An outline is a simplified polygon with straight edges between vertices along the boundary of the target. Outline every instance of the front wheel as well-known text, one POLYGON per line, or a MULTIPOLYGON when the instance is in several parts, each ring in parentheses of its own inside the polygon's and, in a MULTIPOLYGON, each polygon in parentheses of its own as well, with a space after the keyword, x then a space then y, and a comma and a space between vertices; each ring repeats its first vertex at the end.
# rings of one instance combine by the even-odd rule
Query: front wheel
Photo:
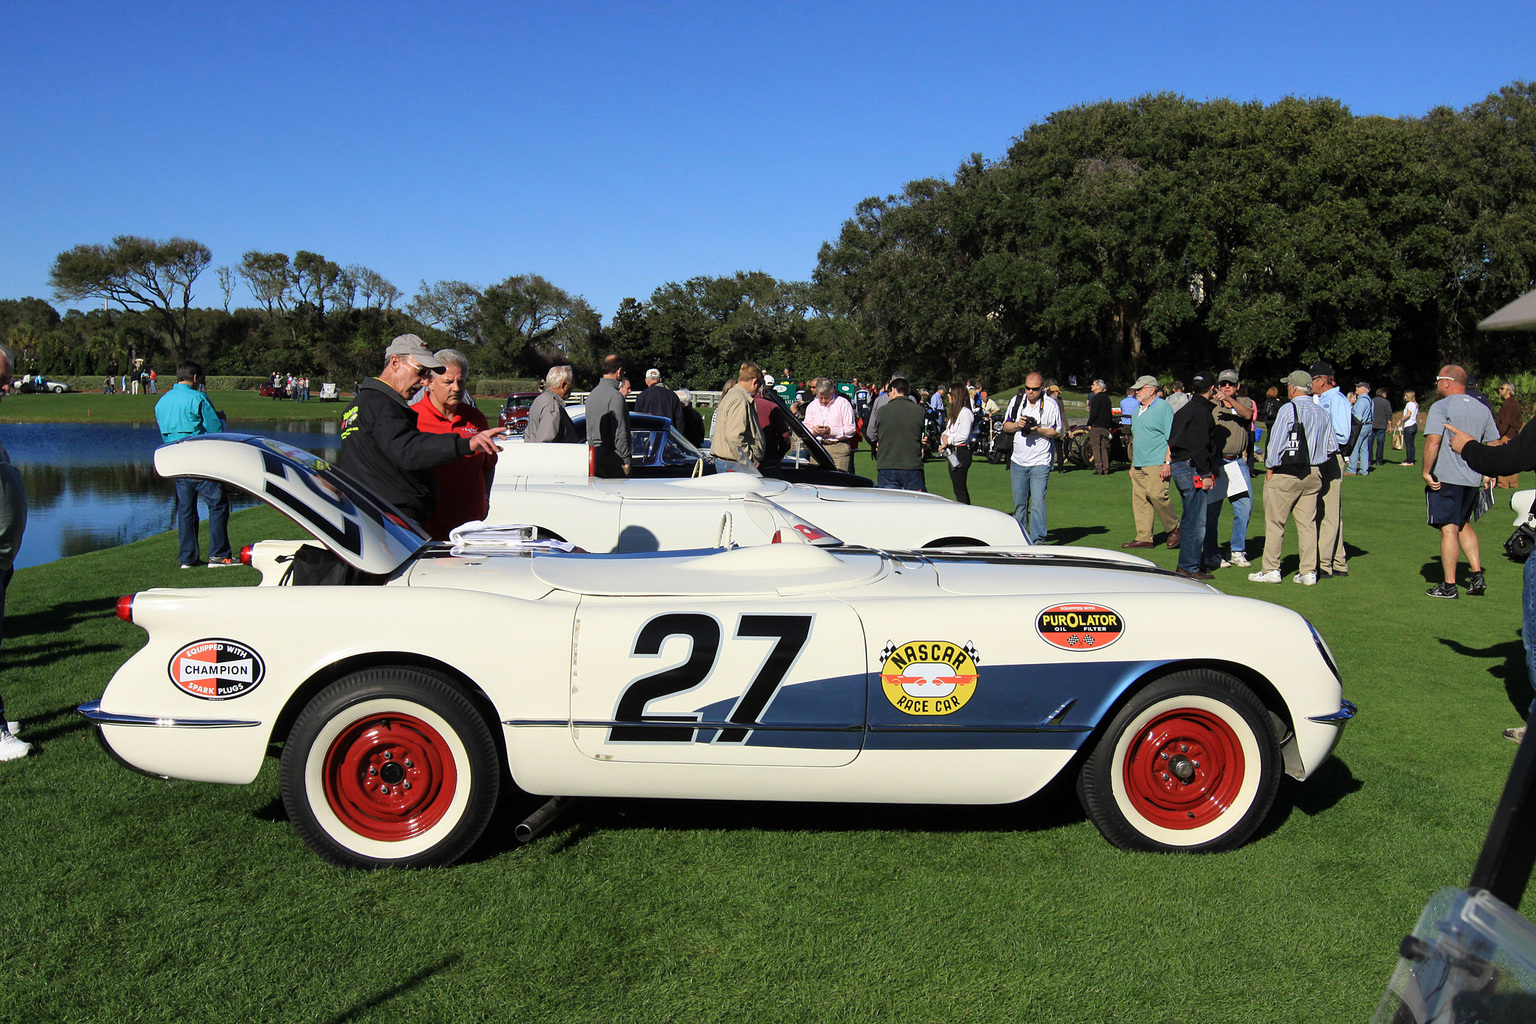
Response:
POLYGON ((1084 764, 1078 779, 1078 795, 1085 812, 1106 839, 1119 848, 1155 851, 1211 852, 1235 848, 1247 840, 1267 816, 1278 788, 1281 762, 1278 739, 1269 713, 1248 688, 1228 675, 1212 671, 1198 670, 1178 673, 1153 683, 1136 694, 1115 717, 1084 764))
POLYGON ((393 667, 363 671, 338 680, 312 699, 296 720, 282 751, 279 782, 285 807, 301 839, 322 858, 336 865, 369 868, 391 866, 424 867, 448 865, 462 856, 481 835, 496 806, 500 782, 500 761, 489 727, 469 699, 445 680, 415 668, 393 667))

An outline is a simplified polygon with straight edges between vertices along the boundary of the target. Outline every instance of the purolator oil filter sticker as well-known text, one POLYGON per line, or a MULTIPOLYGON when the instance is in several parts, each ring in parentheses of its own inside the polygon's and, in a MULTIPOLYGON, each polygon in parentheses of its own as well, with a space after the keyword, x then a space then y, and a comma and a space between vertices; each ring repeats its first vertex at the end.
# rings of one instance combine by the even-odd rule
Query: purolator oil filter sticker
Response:
POLYGON ((214 638, 201 640, 185 646, 173 655, 168 666, 171 680, 177 688, 194 697, 210 700, 223 700, 238 697, 256 688, 264 677, 264 664, 259 655, 246 645, 231 640, 214 638))
POLYGON ((1106 607, 1092 604, 1060 604, 1046 609, 1038 615, 1037 630, 1042 639, 1056 647, 1067 650, 1096 650, 1109 646, 1121 637, 1125 625, 1120 614, 1106 607))
POLYGON ((882 653, 881 683, 883 691, 893 706, 907 714, 933 716, 950 714, 964 706, 974 694, 979 673, 977 654, 973 644, 961 645, 946 641, 910 641, 899 645, 888 643, 882 653))

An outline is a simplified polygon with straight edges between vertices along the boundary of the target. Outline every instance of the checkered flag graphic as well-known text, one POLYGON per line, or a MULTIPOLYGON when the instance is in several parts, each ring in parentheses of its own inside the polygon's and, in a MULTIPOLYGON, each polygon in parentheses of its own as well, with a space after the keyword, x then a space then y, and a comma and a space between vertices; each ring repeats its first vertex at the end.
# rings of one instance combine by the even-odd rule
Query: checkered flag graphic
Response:
POLYGON ((887 643, 881 651, 879 660, 883 663, 890 658, 897 648, 892 641, 887 641, 887 643))
POLYGON ((962 648, 972 660, 975 665, 979 667, 981 662, 976 648, 973 642, 968 640, 962 648))

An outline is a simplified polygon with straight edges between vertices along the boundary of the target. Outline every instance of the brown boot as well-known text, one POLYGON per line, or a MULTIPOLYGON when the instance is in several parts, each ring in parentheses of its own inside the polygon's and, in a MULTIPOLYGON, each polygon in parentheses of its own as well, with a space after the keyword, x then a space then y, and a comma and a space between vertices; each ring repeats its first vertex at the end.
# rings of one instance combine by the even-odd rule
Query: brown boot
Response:
POLYGON ((1171 549, 1179 547, 1181 539, 1181 528, 1177 526, 1167 535, 1166 547, 1171 549))

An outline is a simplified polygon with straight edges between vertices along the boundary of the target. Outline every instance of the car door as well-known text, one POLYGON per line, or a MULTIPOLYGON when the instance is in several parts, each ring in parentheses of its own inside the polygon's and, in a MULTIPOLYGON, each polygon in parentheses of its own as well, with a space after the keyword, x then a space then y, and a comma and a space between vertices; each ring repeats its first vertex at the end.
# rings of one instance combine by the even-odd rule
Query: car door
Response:
POLYGON ((862 747, 867 686, 864 635, 857 615, 843 602, 826 597, 785 598, 767 593, 725 600, 715 597, 584 597, 579 610, 571 695, 574 740, 583 754, 603 760, 735 765, 838 766, 852 762, 862 747))

